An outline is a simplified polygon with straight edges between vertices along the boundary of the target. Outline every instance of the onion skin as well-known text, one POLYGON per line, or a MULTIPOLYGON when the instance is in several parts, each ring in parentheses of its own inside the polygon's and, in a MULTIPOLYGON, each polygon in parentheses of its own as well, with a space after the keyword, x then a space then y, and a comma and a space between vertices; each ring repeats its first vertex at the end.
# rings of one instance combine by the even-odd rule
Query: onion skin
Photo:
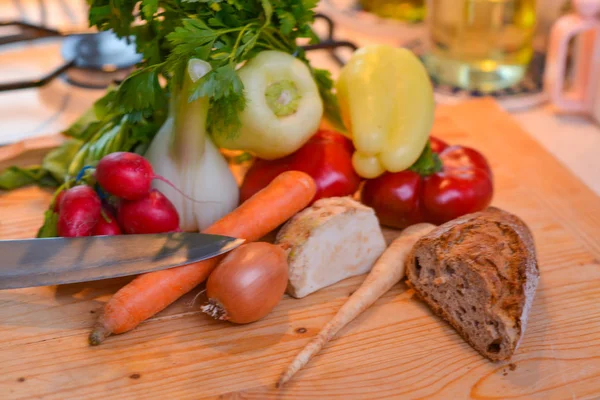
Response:
POLYGON ((208 299, 208 303, 202 307, 202 311, 219 320, 226 320, 238 324, 242 324, 254 322, 264 317, 279 303, 286 289, 288 278, 288 266, 286 253, 278 246, 263 242, 245 244, 230 252, 210 275, 206 287, 208 299))

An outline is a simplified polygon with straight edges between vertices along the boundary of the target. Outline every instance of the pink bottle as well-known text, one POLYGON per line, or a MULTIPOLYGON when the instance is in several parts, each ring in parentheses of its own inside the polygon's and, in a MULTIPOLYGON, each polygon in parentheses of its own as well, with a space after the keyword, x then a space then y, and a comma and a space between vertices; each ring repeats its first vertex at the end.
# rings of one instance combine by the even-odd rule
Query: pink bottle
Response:
POLYGON ((571 113, 584 113, 592 116, 596 121, 600 122, 600 0, 574 0, 576 12, 559 18, 553 27, 550 38, 547 62, 544 80, 546 89, 549 94, 550 99, 559 110, 571 113), (569 41, 575 37, 577 45, 573 62, 573 74, 571 87, 565 92, 566 66, 569 41))

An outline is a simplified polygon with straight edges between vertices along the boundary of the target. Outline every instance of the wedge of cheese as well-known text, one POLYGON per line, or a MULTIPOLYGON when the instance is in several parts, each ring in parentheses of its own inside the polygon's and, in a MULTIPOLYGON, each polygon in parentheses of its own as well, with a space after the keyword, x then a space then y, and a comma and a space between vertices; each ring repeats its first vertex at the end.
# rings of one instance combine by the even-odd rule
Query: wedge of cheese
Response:
POLYGON ((386 244, 378 221, 372 209, 348 197, 320 199, 310 207, 299 213, 284 225, 277 236, 276 242, 288 251, 289 277, 287 292, 293 297, 300 298, 352 276, 367 273, 386 248, 386 244))

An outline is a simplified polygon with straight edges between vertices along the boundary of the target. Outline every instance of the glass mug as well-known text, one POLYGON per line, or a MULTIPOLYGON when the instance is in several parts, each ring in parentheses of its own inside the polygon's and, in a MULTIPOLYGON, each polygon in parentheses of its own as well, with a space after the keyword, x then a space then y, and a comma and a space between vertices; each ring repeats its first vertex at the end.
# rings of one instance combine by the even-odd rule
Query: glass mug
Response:
POLYGON ((545 87, 554 105, 561 111, 588 114, 600 124, 600 0, 575 0, 575 12, 560 18, 554 25, 551 32, 545 74, 545 87), (569 45, 573 40, 575 45, 575 50, 569 57, 569 45), (567 78, 567 66, 569 60, 571 65, 570 79, 567 78))
POLYGON ((425 59, 425 63, 431 75, 440 82, 465 89, 489 92, 510 87, 518 83, 524 76, 533 55, 533 41, 536 19, 535 0, 427 0, 429 31, 429 51, 425 59))

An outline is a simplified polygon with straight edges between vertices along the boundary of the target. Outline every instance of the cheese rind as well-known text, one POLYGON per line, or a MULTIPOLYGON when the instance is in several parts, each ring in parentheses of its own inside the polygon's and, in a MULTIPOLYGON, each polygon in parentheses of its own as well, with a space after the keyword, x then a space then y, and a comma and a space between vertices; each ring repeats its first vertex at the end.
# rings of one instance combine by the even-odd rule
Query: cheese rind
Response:
POLYGON ((293 297, 300 298, 352 276, 368 273, 385 248, 386 244, 379 223, 372 209, 348 197, 320 199, 310 207, 299 213, 284 225, 277 236, 276 242, 288 251, 289 277, 287 292, 293 297))

